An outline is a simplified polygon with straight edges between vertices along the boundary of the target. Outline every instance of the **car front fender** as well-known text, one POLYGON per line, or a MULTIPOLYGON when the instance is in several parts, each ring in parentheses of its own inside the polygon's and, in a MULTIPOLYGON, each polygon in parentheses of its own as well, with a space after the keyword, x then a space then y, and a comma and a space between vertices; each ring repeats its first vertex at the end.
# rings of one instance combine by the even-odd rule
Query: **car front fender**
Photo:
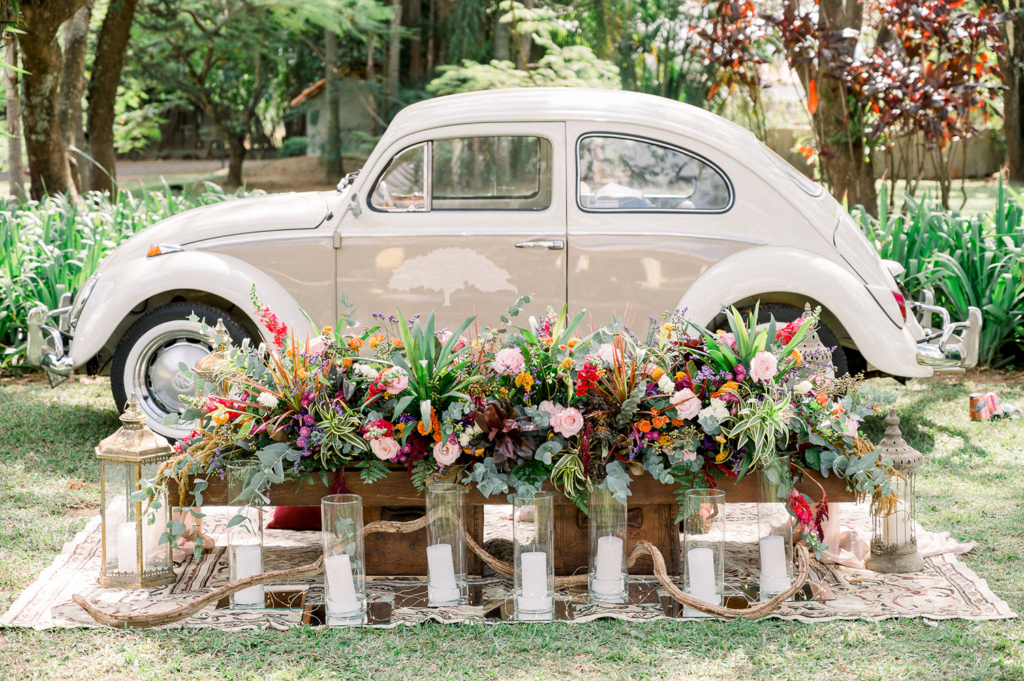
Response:
MULTIPOLYGON (((172 291, 197 291, 212 294, 230 302, 245 313, 255 326, 266 332, 253 313, 249 292, 254 283, 261 300, 303 338, 309 325, 294 298, 274 279, 250 264, 223 254, 187 250, 154 257, 142 257, 118 260, 100 268, 97 282, 76 326, 69 353, 76 368, 82 366, 105 346, 132 310, 151 298, 172 291)), ((211 325, 217 320, 207 320, 211 325)))
POLYGON ((687 319, 706 326, 721 312, 722 306, 764 295, 783 293, 816 301, 838 319, 866 361, 882 372, 903 377, 926 377, 932 375, 932 368, 918 364, 916 357, 916 341, 910 327, 898 328, 867 289, 865 283, 847 269, 823 256, 804 250, 784 247, 764 246, 738 252, 718 262, 699 277, 680 299, 679 308, 687 308, 687 319))

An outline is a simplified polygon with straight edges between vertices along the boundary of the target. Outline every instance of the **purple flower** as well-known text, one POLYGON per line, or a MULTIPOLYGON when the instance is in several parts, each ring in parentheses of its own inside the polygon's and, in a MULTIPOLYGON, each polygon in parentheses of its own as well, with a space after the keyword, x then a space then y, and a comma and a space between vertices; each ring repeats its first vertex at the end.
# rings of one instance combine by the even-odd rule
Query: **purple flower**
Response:
POLYGON ((747 373, 742 365, 737 365, 734 367, 735 377, 735 381, 742 382, 745 378, 747 373))
POLYGON ((302 396, 301 401, 303 408, 308 408, 315 399, 315 394, 312 392, 307 392, 302 396))
POLYGON ((652 430, 645 434, 645 437, 647 440, 654 441, 658 440, 660 436, 660 433, 652 430))

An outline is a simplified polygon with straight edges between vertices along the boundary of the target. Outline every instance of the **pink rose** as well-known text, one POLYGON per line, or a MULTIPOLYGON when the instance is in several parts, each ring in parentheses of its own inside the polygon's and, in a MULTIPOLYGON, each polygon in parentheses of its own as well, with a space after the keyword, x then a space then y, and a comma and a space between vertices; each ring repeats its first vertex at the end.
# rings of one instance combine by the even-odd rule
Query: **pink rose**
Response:
POLYGON ((582 429, 584 422, 582 414, 576 409, 571 407, 563 410, 554 415, 550 421, 551 427, 558 433, 565 437, 570 437, 575 435, 582 429))
POLYGON ((307 356, 312 357, 322 354, 325 350, 328 344, 328 338, 322 334, 309 342, 307 356))
POLYGON ((621 360, 621 352, 617 351, 612 344, 606 343, 601 345, 597 353, 597 355, 605 364, 610 366, 614 364, 617 355, 621 360))
POLYGON ((553 403, 549 400, 544 400, 546 401, 542 401, 538 408, 542 411, 546 412, 552 417, 563 409, 561 406, 553 403))
POLYGON ((504 348, 496 353, 492 366, 493 370, 498 374, 511 375, 519 375, 525 366, 525 360, 520 348, 504 348))
POLYGON ((684 450, 682 453, 682 457, 683 461, 690 462, 695 462, 697 455, 695 451, 684 450))
POLYGON ((765 351, 759 351, 755 355, 751 362, 750 370, 749 374, 755 382, 768 382, 777 374, 777 359, 772 353, 765 351))
POLYGON ((725 332, 718 332, 717 334, 718 340, 726 342, 731 348, 735 350, 737 346, 734 334, 725 332))
POLYGON ((400 367, 392 367, 381 373, 382 383, 382 387, 391 395, 397 395, 407 388, 409 381, 408 374, 400 367))
POLYGON ((388 437, 374 439, 370 441, 370 446, 371 450, 379 459, 387 461, 395 458, 401 449, 400 445, 394 438, 388 437))
POLYGON ((859 426, 859 422, 856 418, 848 417, 844 425, 844 435, 851 437, 856 437, 858 432, 859 426))
POLYGON ((454 464, 461 454, 461 450, 456 440, 452 437, 445 443, 437 442, 433 447, 433 451, 434 457, 440 466, 448 466, 454 464))
POLYGON ((690 419, 696 416, 702 407, 699 399, 690 388, 684 388, 674 394, 670 401, 670 405, 675 408, 679 419, 681 420, 690 419))
MULTIPOLYGON (((452 348, 453 351, 458 351, 466 347, 469 343, 467 339, 463 336, 460 336, 452 348)), ((446 344, 453 335, 453 333, 449 330, 446 329, 440 332, 439 338, 442 344, 446 344)))

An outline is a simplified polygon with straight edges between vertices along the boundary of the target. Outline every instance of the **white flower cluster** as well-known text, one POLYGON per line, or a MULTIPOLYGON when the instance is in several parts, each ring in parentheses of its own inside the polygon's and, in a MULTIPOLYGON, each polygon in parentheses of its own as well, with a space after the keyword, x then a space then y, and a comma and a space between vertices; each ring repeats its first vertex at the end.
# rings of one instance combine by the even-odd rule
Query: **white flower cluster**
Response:
POLYGON ((730 417, 729 410, 725 402, 718 398, 712 398, 709 406, 700 411, 698 417, 703 418, 709 416, 713 416, 720 422, 730 417))
POLYGON ((675 381, 666 372, 659 380, 657 385, 660 393, 665 394, 672 394, 675 390, 675 381))
POLYGON ((266 392, 261 392, 256 401, 262 406, 268 409, 276 408, 278 404, 278 400, 272 393, 266 392))
POLYGON ((462 447, 468 447, 471 439, 483 431, 474 423, 472 427, 464 429, 459 435, 458 439, 459 443, 462 447))

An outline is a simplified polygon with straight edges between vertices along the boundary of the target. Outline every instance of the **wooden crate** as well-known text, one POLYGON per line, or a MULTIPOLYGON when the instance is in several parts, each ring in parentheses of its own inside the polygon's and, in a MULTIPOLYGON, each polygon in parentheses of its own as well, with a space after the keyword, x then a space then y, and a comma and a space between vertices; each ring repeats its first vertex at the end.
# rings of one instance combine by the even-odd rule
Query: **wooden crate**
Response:
MULTIPOLYGON (((661 550, 671 574, 681 574, 681 551, 678 526, 675 521, 678 509, 673 486, 661 484, 647 473, 633 481, 628 514, 628 542, 630 551, 637 540, 646 539, 661 550)), ((370 486, 353 476, 345 479, 350 491, 363 497, 365 523, 381 520, 411 520, 422 516, 425 500, 412 484, 404 471, 395 471, 370 486)), ((408 534, 368 535, 366 545, 368 575, 426 575, 426 530, 408 534)), ((556 575, 570 575, 585 572, 588 562, 588 519, 570 501, 547 482, 543 489, 554 492, 555 509, 556 575)), ((321 498, 329 493, 329 486, 316 479, 311 482, 288 482, 272 486, 268 495, 273 506, 318 506, 321 498)), ((477 542, 483 544, 484 506, 508 503, 503 494, 486 498, 473 486, 466 493, 467 529, 477 542)), ((719 487, 726 491, 727 502, 757 502, 756 480, 752 475, 735 484, 730 481, 720 481, 719 487)), ((824 488, 831 502, 854 501, 854 495, 846 489, 845 481, 832 476, 826 479, 813 475, 814 480, 824 488)), ((227 503, 226 481, 212 475, 203 494, 204 505, 223 505, 227 503)), ((813 481, 806 480, 797 487, 814 498, 820 498, 821 491, 813 481)), ((631 574, 651 574, 652 565, 648 557, 634 565, 631 574)), ((470 552, 470 573, 480 574, 482 562, 470 552)), ((170 486, 171 503, 178 504, 177 486, 172 482, 170 486)))

